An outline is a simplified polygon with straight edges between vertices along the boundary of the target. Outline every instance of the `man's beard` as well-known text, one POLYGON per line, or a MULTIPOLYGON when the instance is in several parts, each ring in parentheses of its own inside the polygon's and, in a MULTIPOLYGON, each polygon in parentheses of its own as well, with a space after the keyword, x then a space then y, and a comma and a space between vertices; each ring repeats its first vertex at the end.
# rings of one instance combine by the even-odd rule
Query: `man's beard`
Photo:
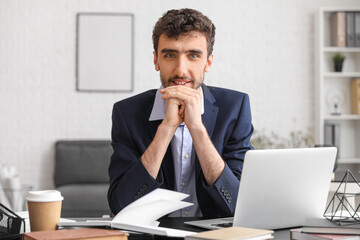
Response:
POLYGON ((205 76, 205 71, 202 77, 201 81, 196 81, 194 78, 187 76, 180 77, 176 75, 171 77, 167 79, 165 79, 165 77, 161 75, 161 71, 160 73, 161 83, 165 88, 169 86, 171 82, 175 79, 180 79, 187 80, 191 81, 193 85, 193 89, 197 89, 203 84, 205 76))

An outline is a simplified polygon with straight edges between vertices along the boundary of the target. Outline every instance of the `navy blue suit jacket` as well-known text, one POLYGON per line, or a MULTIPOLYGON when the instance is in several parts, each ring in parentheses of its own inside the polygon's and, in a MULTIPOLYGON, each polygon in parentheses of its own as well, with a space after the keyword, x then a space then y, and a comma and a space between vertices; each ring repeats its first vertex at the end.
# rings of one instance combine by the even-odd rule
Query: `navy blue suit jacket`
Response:
MULTIPOLYGON (((225 162, 225 169, 218 179, 212 186, 208 186, 204 178, 198 158, 195 155, 196 179, 196 189, 198 202, 203 215, 207 217, 218 217, 233 216, 236 202, 245 152, 253 147, 249 143, 253 130, 249 100, 248 95, 240 92, 202 85, 204 97, 204 112, 202 120, 215 147, 225 162)), ((109 168, 110 185, 108 193, 108 199, 111 210, 115 214, 123 208, 140 197, 157 188, 162 188, 174 190, 174 169, 170 143, 164 158, 157 179, 151 177, 141 162, 141 157, 153 139, 161 121, 149 121, 150 114, 153 106, 156 90, 150 90, 143 93, 115 103, 113 108, 112 145, 114 150, 109 168)))

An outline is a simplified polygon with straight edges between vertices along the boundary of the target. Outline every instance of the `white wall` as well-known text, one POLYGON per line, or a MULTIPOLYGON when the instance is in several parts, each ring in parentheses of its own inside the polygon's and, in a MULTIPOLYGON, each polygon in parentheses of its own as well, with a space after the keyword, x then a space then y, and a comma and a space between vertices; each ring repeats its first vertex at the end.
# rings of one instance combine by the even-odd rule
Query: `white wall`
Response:
POLYGON ((303 130, 313 127, 314 96, 313 92, 314 70, 314 14, 320 6, 360 6, 359 0, 331 0, 325 1, 303 0, 201 0, 195 1, 155 0, 151 1, 145 0, 52 0, 0 0, 0 163, 18 166, 22 182, 33 185, 35 189, 53 188, 54 142, 59 139, 110 139, 111 111, 114 102, 149 89, 158 87, 160 83, 158 74, 152 64, 152 51, 151 32, 156 21, 167 9, 187 7, 198 9, 213 20, 217 28, 213 66, 205 81, 209 85, 231 88, 249 93, 252 107, 254 128, 273 131, 285 136, 294 130, 303 130), (76 53, 76 14, 80 12, 129 12, 135 14, 135 89, 133 93, 92 93, 76 92, 75 87, 76 53))

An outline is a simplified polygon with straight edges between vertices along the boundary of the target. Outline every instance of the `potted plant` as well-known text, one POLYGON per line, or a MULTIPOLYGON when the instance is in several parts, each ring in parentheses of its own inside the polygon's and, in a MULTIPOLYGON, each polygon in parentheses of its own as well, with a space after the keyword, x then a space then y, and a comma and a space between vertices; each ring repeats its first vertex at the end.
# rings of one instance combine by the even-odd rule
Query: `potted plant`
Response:
POLYGON ((332 58, 334 64, 334 68, 335 72, 340 72, 342 71, 343 63, 345 59, 345 56, 340 53, 336 53, 338 54, 335 54, 332 58))

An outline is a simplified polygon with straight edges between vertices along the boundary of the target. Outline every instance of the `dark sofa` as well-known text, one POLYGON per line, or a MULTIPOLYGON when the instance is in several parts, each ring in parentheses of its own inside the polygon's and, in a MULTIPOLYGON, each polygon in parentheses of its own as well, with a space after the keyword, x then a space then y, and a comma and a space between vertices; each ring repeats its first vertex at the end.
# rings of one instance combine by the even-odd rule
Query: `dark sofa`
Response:
POLYGON ((55 142, 55 166, 54 181, 56 189, 60 191, 64 198, 62 205, 61 217, 100 217, 103 215, 109 215, 110 211, 107 200, 108 180, 108 168, 112 151, 113 153, 110 140, 98 140, 94 141, 86 140, 77 140, 73 141, 65 140, 55 142))

